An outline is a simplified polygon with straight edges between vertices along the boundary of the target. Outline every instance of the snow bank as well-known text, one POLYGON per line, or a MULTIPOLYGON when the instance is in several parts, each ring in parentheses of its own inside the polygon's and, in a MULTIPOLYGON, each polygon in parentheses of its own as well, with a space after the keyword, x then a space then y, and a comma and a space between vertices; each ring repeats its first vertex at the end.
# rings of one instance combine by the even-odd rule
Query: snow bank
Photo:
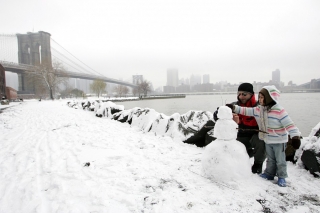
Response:
MULTIPOLYGON (((154 136, 154 134, 163 135, 180 122, 184 125, 197 129, 206 118, 205 112, 200 113, 192 112, 181 115, 177 114, 170 116, 156 114, 150 132, 146 134, 129 125, 104 117, 97 119, 91 111, 84 111, 80 102, 77 106, 78 110, 67 107, 65 101, 40 101, 34 100, 4 110, 0 115, 0 212, 10 213, 21 212, 75 212, 79 213, 96 212, 133 212, 137 213, 174 212, 184 213, 199 212, 203 213, 222 212, 241 212, 245 213, 268 212, 319 212, 320 198, 320 179, 312 176, 302 168, 288 161, 288 187, 278 187, 277 180, 267 181, 252 173, 249 178, 226 184, 204 178, 201 174, 202 159, 205 149, 182 143, 174 143, 171 137, 154 136)), ((239 157, 239 150, 230 156, 224 154, 224 144, 219 144, 220 156, 225 158, 224 162, 220 160, 220 164, 227 165, 229 160, 239 157)), ((121 111, 122 119, 129 123, 128 118, 133 118, 133 109, 121 111)), ((225 180, 231 174, 229 170, 224 173, 212 171, 216 178, 225 180)), ((226 150, 239 149, 233 142, 227 144, 226 150)), ((236 161, 245 163, 245 159, 240 158, 236 161)))

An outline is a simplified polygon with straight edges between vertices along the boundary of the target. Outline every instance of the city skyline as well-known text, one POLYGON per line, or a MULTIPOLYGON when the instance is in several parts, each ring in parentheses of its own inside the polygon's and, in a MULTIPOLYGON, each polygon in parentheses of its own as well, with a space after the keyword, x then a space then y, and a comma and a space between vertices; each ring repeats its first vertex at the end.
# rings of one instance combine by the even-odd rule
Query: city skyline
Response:
MULTIPOLYGON (((270 75, 269 79, 261 80, 247 81, 231 82, 226 79, 222 80, 219 80, 215 81, 210 79, 212 79, 210 74, 198 75, 198 84, 202 84, 203 82, 203 77, 206 75, 210 76, 209 77, 209 83, 215 84, 220 83, 239 84, 244 82, 255 83, 268 83, 272 84, 273 80, 273 84, 277 84, 277 81, 274 81, 274 78, 278 78, 280 79, 280 83, 283 83, 283 86, 292 85, 301 85, 299 84, 293 80, 286 83, 281 80, 281 70, 279 69, 275 69, 274 71, 270 71, 270 75)), ((17 74, 6 71, 6 82, 7 86, 9 86, 17 90, 18 90, 18 79, 17 74)), ((88 83, 89 81, 85 83, 84 84, 85 80, 77 79, 79 80, 71 79, 70 82, 73 82, 69 85, 77 85, 76 81, 77 82, 83 82, 76 88, 78 89, 82 89, 88 91, 88 85, 91 83, 88 83)), ((197 75, 191 74, 191 76, 187 77, 178 78, 178 86, 182 84, 189 85, 195 85, 190 82, 191 77, 197 75), (181 83, 180 79, 183 79, 183 83, 181 83)), ((133 78, 139 81, 147 80, 148 81, 148 79, 144 79, 144 75, 137 75, 137 74, 131 76, 130 81, 128 78, 127 82, 134 82, 133 78)), ((159 87, 162 92, 164 86, 167 86, 165 85, 161 85, 163 86, 154 87, 155 90, 159 90, 159 87)), ((313 78, 309 81, 303 83, 309 83, 313 79, 319 79, 317 78, 313 78)), ((175 69, 167 69, 167 71, 170 70, 175 70, 179 72, 179 70, 175 69)), ((153 85, 153 81, 149 81, 152 85, 153 85)))

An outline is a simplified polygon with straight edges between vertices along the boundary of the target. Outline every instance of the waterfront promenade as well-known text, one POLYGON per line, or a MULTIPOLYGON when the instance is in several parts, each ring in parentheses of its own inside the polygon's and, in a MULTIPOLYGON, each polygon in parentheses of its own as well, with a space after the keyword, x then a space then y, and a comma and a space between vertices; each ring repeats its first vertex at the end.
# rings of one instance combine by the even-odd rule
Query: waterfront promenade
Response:
POLYGON ((233 189, 205 178, 193 172, 201 173, 201 162, 204 148, 200 148, 169 137, 157 136, 153 133, 143 132, 138 127, 105 118, 97 118, 93 112, 84 110, 80 107, 76 109, 68 107, 65 100, 46 101, 26 100, 20 104, 4 109, 0 116, 0 212, 12 213, 21 211, 28 212, 108 212, 112 213, 121 212, 125 213, 138 212, 179 212, 183 213, 200 212, 204 213, 219 212, 262 212, 265 206, 273 212, 281 212, 284 204, 288 212, 317 212, 319 207, 320 181, 308 173, 304 168, 288 163, 288 171, 289 175, 287 188, 281 188, 272 182, 264 180, 253 174, 248 180, 239 180, 229 183, 233 189), (263 206, 256 200, 264 200, 263 206))

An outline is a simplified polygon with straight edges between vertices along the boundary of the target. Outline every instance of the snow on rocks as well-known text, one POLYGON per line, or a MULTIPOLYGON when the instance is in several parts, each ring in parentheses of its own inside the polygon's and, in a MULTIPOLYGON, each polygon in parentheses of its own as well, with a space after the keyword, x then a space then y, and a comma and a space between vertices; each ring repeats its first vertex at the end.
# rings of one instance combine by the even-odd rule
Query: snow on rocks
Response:
POLYGON ((320 175, 320 121, 311 131, 308 137, 303 140, 302 141, 301 146, 296 152, 296 153, 295 157, 298 158, 298 165, 307 169, 314 175, 319 177, 320 175))
POLYGON ((131 126, 135 126, 139 128, 141 131, 145 132, 149 132, 152 126, 152 124, 155 119, 159 114, 158 112, 157 112, 153 109, 146 108, 144 109, 138 108, 134 108, 133 111, 132 115, 132 119, 131 126))
POLYGON ((113 114, 117 112, 121 111, 125 108, 124 107, 123 105, 117 105, 110 101, 106 101, 108 102, 104 102, 100 103, 99 107, 100 108, 96 110, 96 116, 99 117, 112 117, 113 114))
POLYGON ((202 170, 204 175, 210 179, 225 182, 236 181, 242 179, 247 179, 251 174, 251 166, 250 161, 245 148, 243 144, 236 140, 237 134, 237 129, 238 125, 232 120, 232 113, 230 109, 225 106, 221 106, 218 111, 218 116, 219 120, 216 122, 214 130, 214 135, 217 139, 206 146, 202 159, 202 170))
MULTIPOLYGON (((144 132, 152 132, 156 135, 168 136, 176 140, 180 140, 189 143, 194 143, 192 142, 187 141, 198 132, 208 121, 213 119, 212 113, 207 111, 199 111, 191 110, 184 114, 175 113, 170 116, 157 112, 153 109, 136 107, 132 109, 123 110, 125 108, 121 105, 117 105, 110 101, 104 102, 99 101, 90 105, 95 107, 95 112, 97 117, 104 117, 116 120, 122 122, 126 122, 144 132)), ((84 104, 85 100, 81 102, 68 102, 68 106, 75 108, 80 108, 79 106, 84 109, 83 105, 89 105, 88 103, 84 104)))

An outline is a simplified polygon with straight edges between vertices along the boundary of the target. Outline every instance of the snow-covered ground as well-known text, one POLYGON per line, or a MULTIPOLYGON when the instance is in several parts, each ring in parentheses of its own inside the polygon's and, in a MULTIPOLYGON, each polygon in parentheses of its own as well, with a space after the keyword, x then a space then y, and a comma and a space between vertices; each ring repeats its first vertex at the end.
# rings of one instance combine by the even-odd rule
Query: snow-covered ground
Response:
MULTIPOLYGON (((0 213, 27 212, 59 212, 63 213, 72 212, 78 213, 99 212, 123 213, 130 212, 140 213, 157 212, 161 213, 186 212, 289 212, 293 213, 308 212, 320 212, 320 179, 315 178, 300 166, 288 162, 288 187, 282 188, 276 184, 277 179, 270 181, 262 179, 257 175, 251 174, 245 179, 234 180, 227 183, 221 182, 221 178, 216 180, 209 180, 202 175, 202 159, 205 149, 187 144, 167 136, 157 136, 152 132, 146 133, 127 123, 122 123, 106 118, 97 118, 93 112, 68 107, 65 101, 38 101, 34 100, 17 103, 0 111, 0 213)), ((229 175, 217 173, 221 177, 229 175)), ((229 159, 224 159, 227 164, 229 159)))

